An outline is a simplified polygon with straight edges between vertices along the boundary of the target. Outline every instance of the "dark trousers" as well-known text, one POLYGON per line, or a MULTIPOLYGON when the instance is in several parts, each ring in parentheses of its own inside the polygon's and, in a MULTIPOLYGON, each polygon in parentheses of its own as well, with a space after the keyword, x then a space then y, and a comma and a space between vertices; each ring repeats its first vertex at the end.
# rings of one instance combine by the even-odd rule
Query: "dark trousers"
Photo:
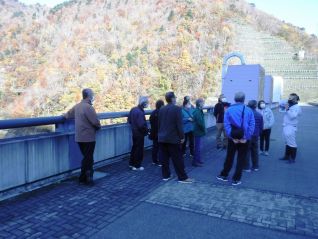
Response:
POLYGON ((182 154, 185 154, 186 152, 186 148, 188 140, 189 142, 190 154, 193 155, 194 155, 194 136, 192 131, 191 131, 187 133, 185 133, 185 140, 182 146, 182 154))
POLYGON ((161 164, 161 154, 159 148, 159 144, 157 139, 155 139, 154 141, 153 139, 152 155, 152 159, 153 163, 157 163, 161 164))
POLYGON ((130 159, 129 165, 134 167, 139 168, 140 167, 143 160, 144 148, 144 136, 142 135, 133 135, 132 140, 133 138, 133 145, 131 150, 130 159))
POLYGON ((244 168, 246 169, 250 169, 250 161, 252 161, 252 168, 254 169, 258 169, 259 167, 259 162, 258 145, 258 137, 254 137, 254 135, 249 142, 247 156, 246 155, 246 160, 244 168))
POLYGON ((260 137, 260 150, 263 151, 264 151, 264 141, 265 143, 265 151, 268 151, 269 150, 270 140, 271 129, 266 129, 262 131, 260 137))
POLYGON ((179 180, 184 180, 188 178, 184 168, 184 163, 182 157, 181 147, 180 144, 159 143, 159 147, 161 152, 162 162, 162 172, 163 178, 169 178, 171 175, 170 170, 169 163, 170 157, 172 161, 173 162, 174 168, 179 180))
POLYGON ((202 163, 201 158, 201 149, 200 151, 201 143, 201 137, 199 136, 195 136, 195 150, 194 155, 193 164, 202 163))
POLYGON ((92 180, 93 174, 93 170, 94 158, 93 158, 96 141, 92 142, 78 142, 78 144, 80 148, 81 154, 82 152, 83 158, 81 164, 81 169, 80 180, 83 181, 87 181, 88 178, 86 177, 90 177, 92 180))
POLYGON ((224 165, 224 167, 221 173, 221 176, 227 177, 232 167, 236 151, 238 152, 237 158, 236 169, 233 178, 234 181, 238 181, 241 179, 243 167, 245 162, 247 152, 248 148, 248 143, 250 142, 244 143, 240 143, 236 144, 232 141, 234 140, 229 139, 228 144, 226 159, 224 165))

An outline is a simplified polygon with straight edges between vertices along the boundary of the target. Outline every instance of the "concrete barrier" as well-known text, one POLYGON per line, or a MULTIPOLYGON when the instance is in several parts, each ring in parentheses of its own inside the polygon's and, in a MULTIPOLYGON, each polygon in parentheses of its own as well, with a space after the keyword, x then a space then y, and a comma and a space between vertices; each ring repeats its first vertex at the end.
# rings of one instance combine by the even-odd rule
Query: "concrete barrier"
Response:
MULTIPOLYGON (((74 140, 74 128, 71 124, 63 128, 65 132, 58 132, 41 135, 35 135, 31 136, 0 140, 0 193, 10 189, 27 185, 59 175, 64 175, 80 168, 80 164, 82 157, 77 144, 74 140)), ((103 162, 118 157, 127 156, 131 149, 132 143, 131 130, 129 124, 116 124, 118 125, 105 126, 97 133, 96 146, 94 157, 96 163, 103 162)), ((211 129, 215 124, 215 118, 210 110, 205 115, 206 127, 211 129)), ((145 141, 145 147, 150 147, 153 143, 146 136, 145 141)))

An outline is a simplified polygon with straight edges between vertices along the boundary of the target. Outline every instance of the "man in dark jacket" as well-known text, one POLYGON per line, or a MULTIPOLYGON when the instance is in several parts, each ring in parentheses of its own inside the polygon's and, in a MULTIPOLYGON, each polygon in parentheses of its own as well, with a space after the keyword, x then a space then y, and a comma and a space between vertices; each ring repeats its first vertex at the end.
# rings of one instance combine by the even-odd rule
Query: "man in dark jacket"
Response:
POLYGON ((173 92, 167 92, 165 96, 166 100, 168 104, 160 109, 159 114, 159 124, 158 139, 159 145, 162 155, 162 168, 163 180, 166 181, 171 178, 169 163, 169 158, 171 157, 178 179, 180 183, 192 183, 193 179, 189 179, 185 171, 182 156, 181 145, 184 141, 184 137, 181 108, 175 105, 176 103, 176 98, 173 92))
POLYGON ((156 103, 156 108, 151 114, 149 119, 151 127, 149 138, 149 139, 153 141, 152 154, 152 158, 153 164, 160 166, 162 166, 160 156, 158 161, 158 157, 159 150, 158 139, 158 128, 159 112, 160 108, 164 106, 164 102, 162 100, 158 100, 156 103))
POLYGON ((229 106, 230 104, 228 103, 226 98, 224 94, 221 94, 219 97, 218 102, 215 106, 214 108, 214 112, 213 112, 216 119, 216 129, 217 129, 216 133, 217 149, 223 148, 224 150, 227 146, 227 142, 228 142, 226 134, 224 127, 224 114, 226 110, 229 106), (221 138, 223 132, 223 142, 221 138))
POLYGON ((100 122, 94 109, 92 105, 94 100, 94 92, 90 89, 84 89, 82 92, 83 100, 67 112, 64 116, 67 119, 75 118, 75 140, 78 144, 83 155, 83 159, 81 165, 81 173, 79 178, 79 182, 87 184, 93 184, 93 169, 94 159, 93 157, 95 146, 96 131, 101 128, 100 122))
POLYGON ((135 171, 141 171, 145 169, 141 165, 143 160, 144 146, 144 137, 148 135, 148 130, 144 109, 148 107, 148 97, 144 96, 140 97, 138 106, 131 109, 129 115, 128 119, 128 123, 131 124, 133 145, 131 151, 129 165, 130 168, 135 171))
POLYGON ((260 134, 263 130, 263 117, 260 113, 256 111, 257 105, 257 101, 255 100, 250 100, 248 103, 248 107, 251 108, 254 114, 255 123, 255 127, 254 132, 249 142, 248 151, 245 164, 244 171, 247 172, 251 172, 250 165, 250 158, 252 161, 252 170, 254 171, 258 171, 259 169, 259 162, 258 143, 260 134))

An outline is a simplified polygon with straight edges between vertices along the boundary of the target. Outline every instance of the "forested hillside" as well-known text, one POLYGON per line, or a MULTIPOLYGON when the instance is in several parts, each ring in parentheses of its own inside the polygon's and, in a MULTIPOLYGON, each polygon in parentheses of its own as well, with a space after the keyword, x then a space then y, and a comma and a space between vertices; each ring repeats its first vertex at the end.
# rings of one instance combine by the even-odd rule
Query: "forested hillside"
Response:
POLYGON ((222 57, 233 49, 234 29, 233 20, 239 19, 261 31, 265 31, 285 39, 296 47, 304 47, 313 54, 317 54, 317 37, 306 34, 302 29, 282 22, 256 9, 254 5, 241 0, 129 0, 75 0, 66 2, 51 9, 40 5, 26 6, 14 0, 0 0, 0 118, 52 115, 60 114, 81 99, 80 90, 84 87, 92 87, 96 93, 96 107, 98 112, 126 110, 135 104, 138 95, 149 95, 152 101, 162 97, 165 91, 173 89, 180 97, 186 94, 196 97, 200 96, 205 98, 217 95, 220 88, 220 74, 222 57))

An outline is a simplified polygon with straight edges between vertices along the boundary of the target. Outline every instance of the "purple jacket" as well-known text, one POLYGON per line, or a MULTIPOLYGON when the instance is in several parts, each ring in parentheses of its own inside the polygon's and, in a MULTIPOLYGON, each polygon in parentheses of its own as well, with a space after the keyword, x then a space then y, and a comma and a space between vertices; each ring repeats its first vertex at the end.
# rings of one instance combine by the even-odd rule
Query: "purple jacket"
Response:
POLYGON ((128 122, 131 126, 133 135, 138 136, 146 136, 148 133, 148 129, 144 111, 142 107, 140 106, 138 106, 131 109, 128 118, 128 122))
POLYGON ((261 132, 263 131, 263 116, 258 112, 259 111, 253 110, 255 121, 255 127, 253 135, 253 137, 259 137, 261 132))

